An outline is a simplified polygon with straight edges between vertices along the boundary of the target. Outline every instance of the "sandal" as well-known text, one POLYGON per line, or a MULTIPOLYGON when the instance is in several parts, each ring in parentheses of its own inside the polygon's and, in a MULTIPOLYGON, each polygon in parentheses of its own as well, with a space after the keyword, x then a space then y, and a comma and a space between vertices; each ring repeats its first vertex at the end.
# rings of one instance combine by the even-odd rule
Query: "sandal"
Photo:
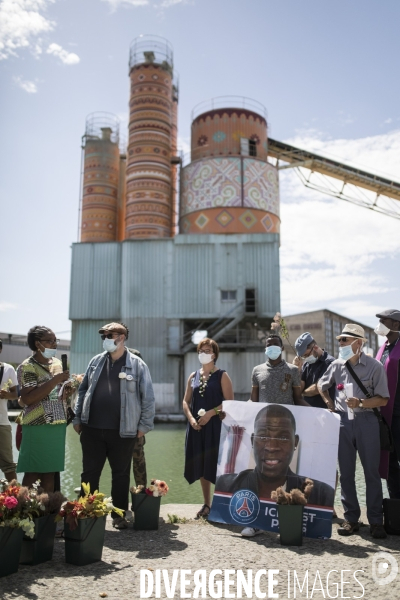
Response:
POLYGON ((209 514, 211 509, 209 508, 211 507, 206 504, 204 504, 200 510, 199 512, 198 510, 196 517, 199 518, 204 518, 208 517, 209 514))

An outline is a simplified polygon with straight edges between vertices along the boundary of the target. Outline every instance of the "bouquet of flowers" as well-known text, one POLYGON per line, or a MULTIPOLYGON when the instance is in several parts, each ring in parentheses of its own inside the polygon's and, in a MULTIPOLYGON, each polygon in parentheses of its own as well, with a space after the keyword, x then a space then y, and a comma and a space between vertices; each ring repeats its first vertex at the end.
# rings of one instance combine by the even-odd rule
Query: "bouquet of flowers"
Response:
POLYGON ((11 482, 4 480, 0 480, 0 527, 21 527, 27 536, 33 538, 35 534, 35 526, 32 518, 43 516, 52 512, 57 512, 64 498, 61 494, 57 493, 53 494, 43 494, 38 481, 30 491, 27 487, 22 486, 15 480, 11 482))
POLYGON ((64 517, 71 531, 77 528, 78 524, 78 519, 94 518, 101 517, 113 512, 122 517, 124 516, 124 512, 113 505, 112 498, 106 498, 104 494, 97 491, 90 493, 90 484, 82 483, 82 488, 84 492, 84 496, 79 498, 78 500, 68 501, 64 503, 54 521, 61 521, 64 517))
POLYGON ((146 493, 148 495, 156 497, 164 496, 168 493, 169 488, 165 481, 156 479, 152 479, 149 486, 146 489, 143 485, 135 486, 131 486, 130 490, 132 494, 146 493))

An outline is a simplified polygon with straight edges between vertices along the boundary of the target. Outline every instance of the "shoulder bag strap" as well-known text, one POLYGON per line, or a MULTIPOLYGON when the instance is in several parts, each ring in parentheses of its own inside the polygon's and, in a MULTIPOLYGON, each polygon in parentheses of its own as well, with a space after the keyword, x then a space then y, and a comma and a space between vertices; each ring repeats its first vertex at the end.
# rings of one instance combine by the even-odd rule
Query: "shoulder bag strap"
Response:
POLYGON ((4 364, 2 363, 0 363, 0 386, 3 378, 4 372, 4 364))
MULTIPOLYGON (((361 390, 365 393, 367 399, 372 397, 356 374, 353 368, 349 362, 348 361, 344 364, 348 370, 353 378, 356 382, 361 390)), ((381 413, 376 409, 378 408, 373 408, 372 410, 378 418, 379 420, 381 417, 381 413)))

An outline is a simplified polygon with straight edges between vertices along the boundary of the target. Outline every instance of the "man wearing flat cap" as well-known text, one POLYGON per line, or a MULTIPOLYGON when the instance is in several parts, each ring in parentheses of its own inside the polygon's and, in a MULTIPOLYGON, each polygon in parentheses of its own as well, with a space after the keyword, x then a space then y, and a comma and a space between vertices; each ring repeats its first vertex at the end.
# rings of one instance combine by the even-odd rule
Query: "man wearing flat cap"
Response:
POLYGON ((301 373, 301 394, 307 398, 307 402, 313 407, 320 408, 328 408, 333 409, 333 402, 335 395, 335 387, 333 384, 329 390, 331 401, 328 405, 319 393, 317 386, 318 381, 327 370, 330 365, 335 359, 324 350, 317 345, 312 335, 308 332, 305 332, 299 336, 295 342, 296 358, 292 361, 298 368, 301 373))
MULTIPOLYGON (((145 363, 124 345, 130 332, 125 324, 115 322, 103 326, 99 331, 103 344, 104 352, 95 356, 90 362, 79 389, 77 402, 75 408, 74 428, 80 435, 83 462, 82 483, 89 483, 92 491, 98 489, 101 473, 107 457, 112 471, 112 486, 111 495, 115 506, 125 511, 128 509, 128 503, 131 461, 136 438, 140 438, 153 429, 155 406, 154 394, 149 369, 145 363)), ((113 514, 113 526, 119 529, 127 528, 127 519, 113 514)))
POLYGON ((341 496, 345 519, 338 531, 340 535, 350 536, 359 530, 360 508, 356 492, 355 477, 357 451, 360 458, 365 475, 367 515, 370 526, 370 533, 373 538, 381 539, 387 537, 383 527, 382 486, 379 471, 380 449, 380 437, 379 420, 372 409, 387 405, 389 394, 386 374, 380 362, 364 353, 362 349, 366 340, 364 329, 356 324, 347 324, 339 336, 339 358, 333 362, 317 384, 320 393, 327 403, 331 400, 327 390, 335 383, 335 410, 340 416, 340 428, 338 458, 340 474, 341 496), (353 396, 347 397, 343 386, 353 383, 353 396), (367 394, 363 391, 362 387, 366 388, 367 394), (350 418, 348 413, 350 407, 350 418))
POLYGON ((382 478, 387 479, 387 482, 390 498, 400 499, 400 469, 399 465, 400 455, 400 341, 400 310, 394 309, 388 309, 380 312, 376 316, 379 320, 378 326, 375 329, 375 333, 381 336, 385 336, 387 340, 379 350, 376 357, 382 364, 387 374, 389 391, 389 401, 385 407, 382 407, 381 411, 386 421, 391 428, 393 437, 394 447, 394 452, 381 451, 380 472, 382 478))

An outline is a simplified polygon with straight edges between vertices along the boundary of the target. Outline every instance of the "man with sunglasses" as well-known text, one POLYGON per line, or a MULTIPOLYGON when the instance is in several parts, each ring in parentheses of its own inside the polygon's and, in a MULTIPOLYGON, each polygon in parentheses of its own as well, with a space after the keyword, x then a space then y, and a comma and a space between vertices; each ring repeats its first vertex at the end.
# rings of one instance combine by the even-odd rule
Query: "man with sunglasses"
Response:
POLYGON ((383 527, 382 486, 379 472, 380 452, 380 434, 378 418, 372 409, 387 405, 389 395, 387 378, 382 364, 362 351, 366 339, 364 329, 356 324, 347 324, 339 336, 339 358, 334 361, 319 381, 317 386, 327 405, 331 400, 327 390, 335 383, 335 410, 340 416, 340 428, 338 458, 340 474, 341 496, 345 519, 338 531, 339 535, 350 536, 359 530, 360 507, 358 502, 355 479, 357 451, 363 467, 366 486, 367 517, 370 524, 370 533, 374 539, 382 539, 387 537, 383 527), (347 397, 344 386, 353 383, 353 396, 347 397), (368 394, 366 394, 350 371, 352 370, 368 394))
MULTIPOLYGON (((242 489, 253 491, 260 498, 271 498, 271 492, 281 486, 288 492, 295 488, 302 489, 305 481, 306 477, 293 473, 289 466, 299 442, 299 437, 296 433, 296 423, 293 413, 282 404, 269 404, 257 413, 254 423, 254 432, 251 437, 255 463, 255 468, 246 470, 236 474, 224 474, 217 478, 215 492, 234 493, 242 489)), ((314 485, 308 503, 319 506, 333 507, 334 499, 334 489, 328 484, 313 479, 314 485)), ((246 537, 252 537, 243 532, 241 533, 246 537)), ((255 530, 255 534, 263 532, 260 530, 255 530)))
POLYGON ((324 350, 318 346, 312 336, 308 331, 299 336, 295 342, 295 348, 297 355, 293 361, 301 373, 301 394, 307 398, 307 402, 313 407, 334 409, 333 401, 335 397, 335 385, 330 386, 329 393, 331 400, 329 404, 325 402, 319 393, 317 386, 317 382, 327 370, 330 365, 335 359, 324 350))
MULTIPOLYGON (((90 362, 79 390, 75 411, 74 428, 80 435, 83 460, 82 482, 90 484, 91 490, 99 489, 100 476, 107 457, 112 471, 112 488, 111 493, 114 505, 127 512, 128 506, 131 462, 136 438, 141 438, 154 427, 155 400, 150 373, 146 364, 125 346, 129 333, 127 325, 113 322, 103 326, 99 331, 103 344, 104 352, 94 357, 90 362)), ((113 525, 118 529, 127 528, 128 524, 125 518, 113 514, 113 525)))

